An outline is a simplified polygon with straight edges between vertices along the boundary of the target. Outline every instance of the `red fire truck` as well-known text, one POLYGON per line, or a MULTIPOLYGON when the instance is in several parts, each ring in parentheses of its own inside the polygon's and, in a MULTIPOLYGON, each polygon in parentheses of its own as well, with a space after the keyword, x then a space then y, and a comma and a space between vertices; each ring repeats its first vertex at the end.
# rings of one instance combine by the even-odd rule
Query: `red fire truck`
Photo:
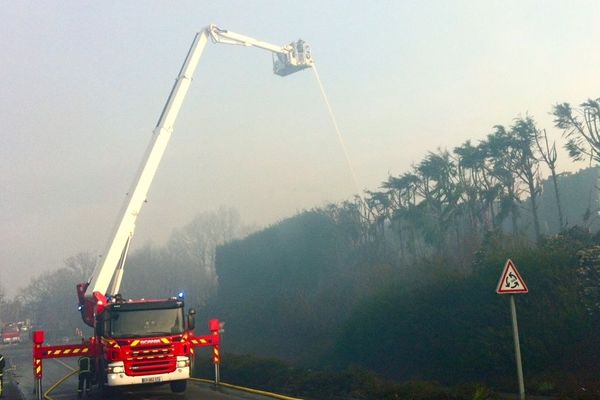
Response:
POLYGON ((34 373, 37 379, 37 395, 41 399, 42 360, 46 358, 82 356, 92 357, 95 368, 95 381, 101 388, 137 384, 169 382, 173 392, 183 392, 191 372, 194 348, 198 346, 212 346, 215 366, 215 382, 219 381, 219 364, 220 324, 217 319, 209 322, 210 335, 195 336, 193 332, 195 310, 191 309, 185 314, 182 294, 168 299, 146 300, 129 300, 120 295, 120 288, 124 265, 139 213, 173 130, 174 123, 190 84, 193 74, 203 50, 209 39, 216 43, 234 44, 268 50, 273 54, 273 69, 276 74, 283 76, 311 67, 313 63, 308 45, 300 40, 284 46, 276 46, 210 25, 196 35, 156 126, 139 171, 128 194, 110 242, 101 262, 94 271, 88 282, 77 285, 80 311, 84 322, 92 328, 95 336, 79 345, 43 346, 44 335, 42 331, 34 332, 34 373))
POLYGON ((1 336, 3 344, 12 344, 21 343, 22 339, 20 330, 17 325, 12 324, 8 324, 2 329, 1 336))

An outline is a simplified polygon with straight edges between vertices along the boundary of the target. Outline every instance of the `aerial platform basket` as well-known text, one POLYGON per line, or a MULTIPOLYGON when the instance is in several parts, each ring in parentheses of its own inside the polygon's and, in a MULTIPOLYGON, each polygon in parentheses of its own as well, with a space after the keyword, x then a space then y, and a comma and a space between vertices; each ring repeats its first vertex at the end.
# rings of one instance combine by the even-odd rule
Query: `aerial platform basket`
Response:
POLYGON ((284 47, 287 51, 284 53, 273 53, 273 69, 274 73, 280 76, 285 76, 290 74, 313 66, 314 62, 312 58, 310 47, 307 43, 302 40, 297 40, 284 47))

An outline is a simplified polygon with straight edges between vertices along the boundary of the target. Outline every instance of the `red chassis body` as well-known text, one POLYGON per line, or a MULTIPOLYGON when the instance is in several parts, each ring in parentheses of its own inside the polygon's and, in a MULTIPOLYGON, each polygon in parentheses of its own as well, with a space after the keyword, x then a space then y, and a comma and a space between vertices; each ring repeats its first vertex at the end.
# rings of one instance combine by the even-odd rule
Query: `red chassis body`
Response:
MULTIPOLYGON (((43 359, 89 356, 95 361, 96 371, 95 381, 106 383, 107 369, 116 363, 122 366, 122 372, 117 374, 121 379, 120 385, 156 382, 161 381, 161 377, 167 377, 166 380, 179 379, 187 379, 191 374, 191 365, 196 347, 213 347, 213 360, 217 372, 220 361, 219 351, 221 326, 219 320, 214 319, 209 322, 210 334, 196 336, 192 330, 187 330, 179 334, 154 336, 143 336, 111 338, 97 334, 87 340, 83 340, 81 344, 44 345, 44 331, 33 331, 33 370, 36 380, 41 381, 43 374, 43 359), (181 358, 190 360, 183 369, 179 363, 181 358)), ((159 302, 159 300, 143 300, 134 302, 140 304, 159 302)))

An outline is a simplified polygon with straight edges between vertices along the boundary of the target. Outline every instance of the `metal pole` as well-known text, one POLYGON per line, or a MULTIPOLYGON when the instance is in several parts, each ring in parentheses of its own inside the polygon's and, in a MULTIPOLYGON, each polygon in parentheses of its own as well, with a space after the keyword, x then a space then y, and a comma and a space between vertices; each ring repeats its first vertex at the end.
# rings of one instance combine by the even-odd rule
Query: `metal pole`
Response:
POLYGON ((520 400, 525 400, 525 394, 523 373, 519 338, 517 318, 515 301, 514 299, 514 295, 510 295, 510 300, 512 320, 515 351, 517 370, 519 388, 520 400))
POLYGON ((36 390, 37 400, 43 400, 42 387, 42 380, 40 379, 36 379, 36 390))
POLYGON ((217 385, 217 387, 220 383, 220 371, 219 364, 215 364, 215 385, 217 385))
POLYGON ((220 352, 219 345, 217 344, 213 346, 213 360, 215 368, 215 385, 219 386, 220 382, 220 352))

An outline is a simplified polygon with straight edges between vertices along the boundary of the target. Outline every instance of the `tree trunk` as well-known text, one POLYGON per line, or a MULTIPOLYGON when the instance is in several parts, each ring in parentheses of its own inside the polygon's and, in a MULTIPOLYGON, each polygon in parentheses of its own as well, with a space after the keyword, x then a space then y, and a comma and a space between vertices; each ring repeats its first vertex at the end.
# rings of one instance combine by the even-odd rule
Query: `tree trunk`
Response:
POLYGON ((558 212, 559 224, 559 231, 561 231, 564 225, 563 224, 564 219, 563 217, 561 204, 560 200, 558 187, 557 180, 557 176, 555 170, 555 168, 551 168, 552 177, 554 188, 558 212))
POLYGON ((513 232, 513 236, 515 239, 518 235, 518 231, 517 214, 515 210, 517 208, 513 200, 513 204, 511 206, 511 215, 513 232))
POLYGON ((516 198, 515 194, 512 188, 510 188, 510 199, 511 201, 510 210, 512 222, 513 232, 513 236, 515 239, 518 235, 518 230, 517 213, 516 208, 517 210, 516 198))
POLYGON ((536 239, 536 242, 539 244, 541 240, 541 236, 540 227, 537 209, 537 204, 535 196, 535 190, 533 178, 532 180, 528 180, 528 184, 530 193, 530 200, 532 211, 533 218, 534 222, 534 227, 536 239))

